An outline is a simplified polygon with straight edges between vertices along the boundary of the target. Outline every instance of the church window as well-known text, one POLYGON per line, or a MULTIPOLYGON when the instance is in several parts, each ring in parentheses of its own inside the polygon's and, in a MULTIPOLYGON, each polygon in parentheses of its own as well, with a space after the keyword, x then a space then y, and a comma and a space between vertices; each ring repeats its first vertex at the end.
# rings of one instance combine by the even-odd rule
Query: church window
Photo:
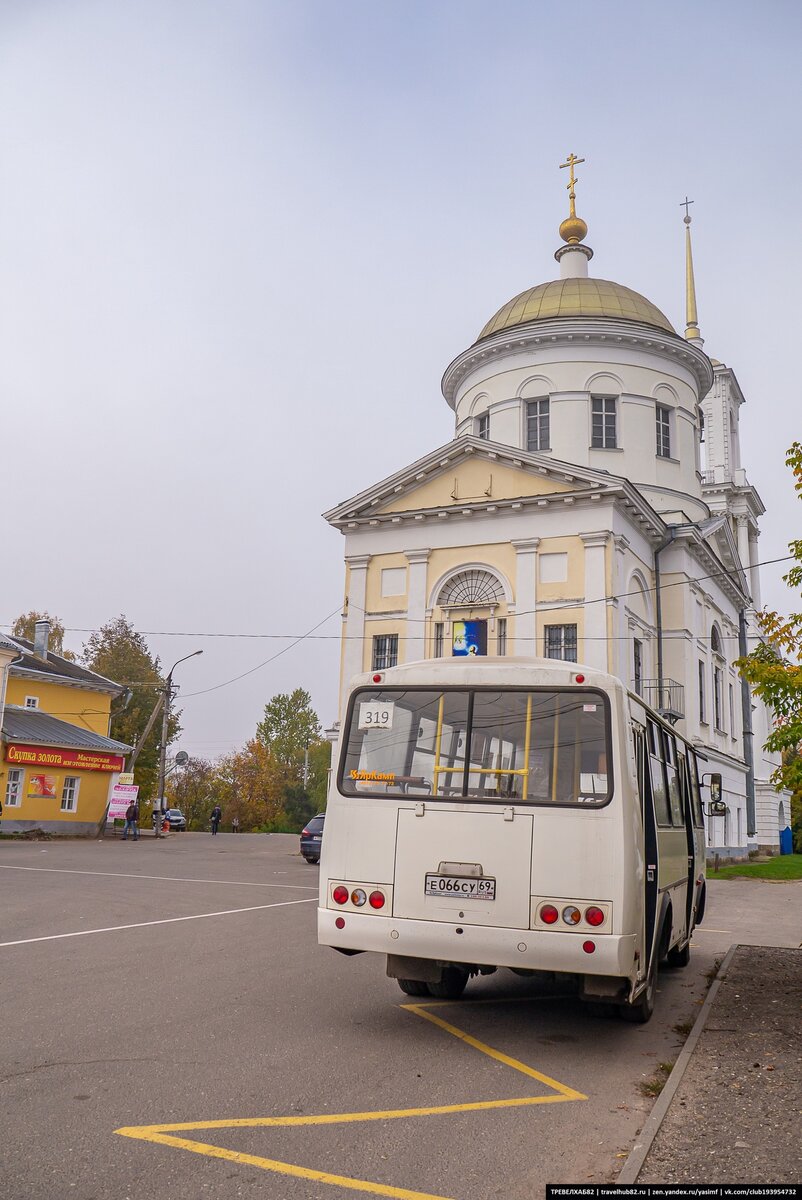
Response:
POLYGON ((656 450, 657 456, 668 458, 671 456, 670 434, 670 410, 666 407, 657 404, 656 409, 656 450))
POLYGON ((718 665, 714 665, 713 670, 713 691, 715 728, 723 732, 722 688, 722 670, 718 665))
POLYGON ((389 635, 373 636, 373 653, 372 670, 377 671, 384 670, 397 665, 398 657, 398 634, 389 635))
POLYGON ((699 659, 698 664, 698 686, 699 716, 700 722, 707 724, 706 703, 706 680, 705 665, 703 661, 699 659))
POLYGON ((728 684, 729 700, 730 726, 730 736, 734 739, 736 736, 736 724, 735 715, 734 692, 733 684, 728 684))
POLYGON ((614 397, 599 397, 593 396, 591 400, 591 413, 592 417, 591 440, 591 448, 612 449, 617 448, 617 403, 614 397))
POLYGON ((442 658, 444 649, 444 622, 436 622, 434 626, 434 633, 433 656, 442 658))
POLYGON ((500 618, 497 623, 497 652, 498 656, 506 656, 507 652, 507 622, 506 618, 500 618))
POLYGON ((642 695, 643 673, 643 644, 638 638, 633 639, 634 655, 634 689, 637 695, 642 695))
POLYGON ((577 662, 577 624, 569 625, 545 625, 545 657, 549 658, 577 662))
POLYGON ((502 585, 496 576, 485 570, 466 570, 458 573, 450 578, 443 587, 438 598, 438 604, 444 608, 470 606, 495 605, 505 598, 502 585))
POLYGON ((548 398, 532 400, 527 402, 527 450, 531 452, 537 452, 550 449, 550 402, 548 398))
POLYGON ((483 440, 489 440, 490 434, 490 417, 487 411, 477 418, 476 428, 477 436, 483 440))

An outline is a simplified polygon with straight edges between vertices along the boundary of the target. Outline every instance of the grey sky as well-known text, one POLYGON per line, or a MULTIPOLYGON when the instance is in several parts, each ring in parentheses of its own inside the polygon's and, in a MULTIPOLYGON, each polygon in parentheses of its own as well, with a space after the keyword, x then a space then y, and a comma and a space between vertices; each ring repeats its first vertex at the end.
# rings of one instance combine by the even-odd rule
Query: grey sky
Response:
MULTIPOLYGON (((450 439, 454 422, 438 388, 443 369, 511 295, 558 274, 552 256, 567 203, 561 163, 570 149, 583 156, 576 202, 596 254, 590 272, 642 291, 681 327, 684 313, 682 197, 691 195, 700 323, 708 352, 734 367, 748 400, 742 419, 743 464, 766 504, 760 557, 778 557, 801 524, 783 451, 802 431, 799 390, 801 7, 797 2, 526 3, 203 0, 4 1, 0 6, 0 401, 4 475, 2 623, 30 608, 50 609, 72 629, 92 629, 123 611, 144 631, 300 635, 337 610, 343 597, 342 540, 319 518, 322 511, 450 439)), ((166 666, 199 646, 205 655, 179 668, 187 750, 212 757, 250 737, 268 697, 298 685, 308 687, 324 725, 336 716, 339 618, 335 615, 308 641, 233 685, 190 698, 254 667, 290 641, 148 636, 166 666)), ((764 570, 764 601, 787 609, 782 565, 764 570)))

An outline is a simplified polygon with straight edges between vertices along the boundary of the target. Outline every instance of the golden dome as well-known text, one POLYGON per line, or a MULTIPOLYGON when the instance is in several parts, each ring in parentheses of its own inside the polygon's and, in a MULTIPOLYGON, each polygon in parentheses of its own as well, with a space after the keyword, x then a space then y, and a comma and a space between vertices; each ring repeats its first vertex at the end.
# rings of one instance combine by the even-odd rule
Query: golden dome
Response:
POLYGON ((575 244, 582 242, 583 238, 587 235, 588 227, 585 221, 575 215, 572 215, 565 219, 559 227, 559 233, 561 237, 566 243, 575 244))
POLYGON ((644 296, 615 282, 594 278, 578 277, 557 280, 536 286, 516 296, 501 308, 482 329, 477 341, 514 326, 536 321, 572 317, 608 318, 638 322, 653 326, 668 333, 676 333, 666 316, 644 296))

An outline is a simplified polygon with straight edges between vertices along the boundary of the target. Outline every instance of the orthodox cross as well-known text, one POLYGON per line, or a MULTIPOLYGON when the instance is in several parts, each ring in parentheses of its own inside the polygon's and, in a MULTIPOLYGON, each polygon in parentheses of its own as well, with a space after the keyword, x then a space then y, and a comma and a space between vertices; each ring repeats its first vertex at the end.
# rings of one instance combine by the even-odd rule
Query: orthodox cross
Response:
POLYGON ((689 206, 695 201, 689 200, 686 195, 685 201, 681 202, 680 207, 685 207, 685 214, 684 223, 690 224, 691 219, 689 213, 689 206))
POLYGON ((570 168, 569 182, 566 189, 569 191, 570 211, 570 215, 575 217, 575 187, 576 179, 574 173, 574 166, 585 161, 583 158, 579 158, 572 153, 569 153, 566 163, 560 164, 561 169, 566 167, 570 168))

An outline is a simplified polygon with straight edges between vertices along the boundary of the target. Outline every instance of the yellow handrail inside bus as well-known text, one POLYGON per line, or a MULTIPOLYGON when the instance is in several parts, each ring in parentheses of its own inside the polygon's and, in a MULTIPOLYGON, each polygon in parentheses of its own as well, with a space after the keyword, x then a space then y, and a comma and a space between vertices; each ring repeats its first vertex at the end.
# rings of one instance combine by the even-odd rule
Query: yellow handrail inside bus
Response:
POLYGON ((532 697, 531 692, 527 696, 527 706, 525 736, 524 757, 524 768, 523 775, 524 777, 522 799, 527 800, 531 738, 531 719, 532 697))
POLYGON ((439 700, 435 745, 435 761, 433 769, 433 794, 437 796, 438 786, 438 775, 443 771, 449 769, 440 767, 440 759, 444 704, 444 695, 441 693, 439 700))

